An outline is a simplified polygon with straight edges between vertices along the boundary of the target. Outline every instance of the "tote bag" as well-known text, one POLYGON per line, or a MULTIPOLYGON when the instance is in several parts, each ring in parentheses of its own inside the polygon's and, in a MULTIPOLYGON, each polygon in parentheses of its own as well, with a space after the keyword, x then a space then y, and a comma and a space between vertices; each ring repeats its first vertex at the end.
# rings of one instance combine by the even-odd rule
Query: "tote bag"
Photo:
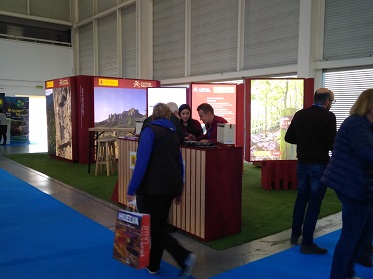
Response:
POLYGON ((150 215, 126 210, 119 210, 117 218, 115 232, 113 254, 114 258, 125 264, 138 269, 145 267, 149 265, 150 247, 150 215))

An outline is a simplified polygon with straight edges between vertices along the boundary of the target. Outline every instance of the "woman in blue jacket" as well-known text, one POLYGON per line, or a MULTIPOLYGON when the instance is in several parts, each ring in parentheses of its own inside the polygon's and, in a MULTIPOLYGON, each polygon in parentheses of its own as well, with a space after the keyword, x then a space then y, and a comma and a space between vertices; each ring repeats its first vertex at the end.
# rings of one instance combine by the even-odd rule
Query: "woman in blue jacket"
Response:
POLYGON ((335 190, 338 197, 342 203, 342 228, 340 238, 335 248, 331 270, 330 279, 337 279, 356 278, 354 267, 364 246, 369 240, 372 233, 373 227, 372 211, 370 205, 373 201, 373 182, 369 177, 369 169, 373 164, 373 134, 371 129, 373 121, 373 89, 369 89, 362 92, 350 110, 350 115, 342 124, 336 136, 333 149, 333 153, 326 170, 321 180, 329 187, 335 190))
POLYGON ((180 141, 174 125, 170 120, 171 114, 171 110, 166 104, 158 103, 153 110, 153 121, 142 131, 138 149, 136 163, 133 175, 128 188, 127 201, 132 202, 135 198, 135 193, 137 207, 140 213, 148 213, 151 217, 151 239, 150 264, 146 269, 152 275, 157 274, 160 268, 161 261, 164 249, 170 253, 181 268, 180 278, 187 278, 190 274, 196 259, 195 255, 183 247, 176 239, 171 236, 167 230, 167 220, 171 205, 174 199, 179 197, 182 193, 183 181, 183 165, 180 148, 180 141))

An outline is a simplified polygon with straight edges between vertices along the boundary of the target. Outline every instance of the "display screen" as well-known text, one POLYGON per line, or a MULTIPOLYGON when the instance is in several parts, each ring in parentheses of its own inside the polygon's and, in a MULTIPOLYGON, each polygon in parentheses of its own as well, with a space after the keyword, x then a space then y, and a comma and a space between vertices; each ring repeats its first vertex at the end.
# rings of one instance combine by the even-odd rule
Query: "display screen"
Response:
POLYGON ((120 127, 126 128, 127 127, 135 127, 136 120, 143 120, 146 116, 146 89, 119 88, 95 87, 94 90, 94 118, 95 126, 120 127))
POLYGON ((208 103, 212 106, 214 110, 214 114, 220 116, 224 118, 231 124, 236 124, 236 96, 237 84, 191 84, 192 104, 192 118, 199 120, 199 116, 197 110, 198 106, 203 103, 208 103))
POLYGON ((246 138, 250 137, 250 161, 277 160, 292 160, 296 159, 296 146, 286 143, 284 139, 285 134, 296 111, 302 109, 304 104, 304 79, 249 79, 250 106, 246 108, 246 115, 250 114, 250 127, 249 134, 246 134, 246 138))
POLYGON ((183 104, 187 104, 187 88, 183 87, 178 88, 176 87, 161 87, 159 88, 148 88, 147 91, 147 102, 148 116, 152 114, 153 110, 153 107, 158 103, 163 103, 167 104, 169 102, 175 102, 178 106, 179 107, 183 104))

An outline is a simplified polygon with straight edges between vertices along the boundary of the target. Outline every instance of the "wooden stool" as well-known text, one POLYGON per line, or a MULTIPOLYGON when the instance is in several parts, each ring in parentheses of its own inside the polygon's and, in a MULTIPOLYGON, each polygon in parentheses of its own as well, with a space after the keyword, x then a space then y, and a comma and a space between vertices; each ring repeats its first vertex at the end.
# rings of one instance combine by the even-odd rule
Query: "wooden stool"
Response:
POLYGON ((106 165, 107 176, 108 176, 115 171, 113 170, 116 169, 116 162, 115 143, 117 139, 117 138, 110 137, 106 138, 102 138, 97 140, 97 147, 96 162, 95 175, 97 175, 99 164, 100 166, 101 174, 102 172, 102 165, 106 165))

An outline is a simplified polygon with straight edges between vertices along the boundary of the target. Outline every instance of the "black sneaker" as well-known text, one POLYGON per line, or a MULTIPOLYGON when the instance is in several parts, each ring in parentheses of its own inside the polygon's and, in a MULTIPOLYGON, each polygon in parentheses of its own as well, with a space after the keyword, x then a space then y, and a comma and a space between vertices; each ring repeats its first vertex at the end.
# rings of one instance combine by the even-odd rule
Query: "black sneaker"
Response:
POLYGON ((145 271, 146 269, 150 275, 155 275, 160 271, 158 270, 152 270, 151 268, 147 267, 145 267, 145 271))
POLYGON ((185 261, 184 262, 184 266, 181 273, 179 277, 180 279, 184 279, 188 278, 191 273, 196 260, 196 255, 192 253, 189 253, 185 261))
POLYGON ((327 254, 328 252, 328 250, 324 248, 319 247, 314 243, 310 244, 312 245, 306 245, 302 244, 300 250, 301 253, 306 254, 327 254))
POLYGON ((373 264, 371 259, 359 259, 358 262, 360 265, 367 267, 373 267, 373 264))
POLYGON ((298 241, 300 237, 301 236, 293 236, 292 234, 290 241, 291 245, 293 245, 297 246, 298 245, 298 241))

